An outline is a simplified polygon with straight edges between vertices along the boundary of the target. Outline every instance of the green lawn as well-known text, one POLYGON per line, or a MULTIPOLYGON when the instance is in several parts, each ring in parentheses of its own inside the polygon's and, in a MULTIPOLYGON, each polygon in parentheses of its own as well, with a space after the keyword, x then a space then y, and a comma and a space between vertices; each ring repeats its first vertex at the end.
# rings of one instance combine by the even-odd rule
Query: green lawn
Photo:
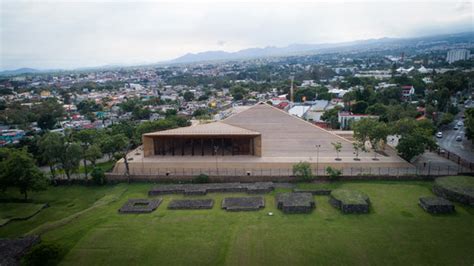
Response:
MULTIPOLYGON (((426 213, 417 205, 419 197, 432 195, 431 188, 433 182, 348 182, 342 183, 325 184, 324 187, 355 189, 368 194, 372 205, 370 214, 344 215, 328 204, 328 196, 316 196, 316 210, 310 214, 284 214, 275 208, 274 193, 288 190, 281 189, 265 196, 266 208, 260 211, 252 212, 226 212, 220 209, 220 202, 224 197, 247 195, 238 193, 234 194, 213 193, 195 198, 213 198, 216 204, 212 210, 166 210, 171 199, 186 197, 179 195, 163 196, 164 201, 156 211, 150 214, 135 214, 121 215, 116 212, 128 198, 146 198, 151 184, 116 185, 99 188, 74 186, 50 188, 47 192, 31 193, 35 202, 48 202, 51 206, 27 221, 14 221, 0 229, 0 237, 21 235, 28 232, 41 233, 44 241, 57 243, 64 248, 63 265, 70 265, 240 265, 469 265, 474 265, 474 208, 456 204, 456 214, 434 216, 426 213), (270 210, 274 216, 266 215, 270 210)), ((313 184, 301 184, 300 187, 309 188, 318 186, 313 184)))

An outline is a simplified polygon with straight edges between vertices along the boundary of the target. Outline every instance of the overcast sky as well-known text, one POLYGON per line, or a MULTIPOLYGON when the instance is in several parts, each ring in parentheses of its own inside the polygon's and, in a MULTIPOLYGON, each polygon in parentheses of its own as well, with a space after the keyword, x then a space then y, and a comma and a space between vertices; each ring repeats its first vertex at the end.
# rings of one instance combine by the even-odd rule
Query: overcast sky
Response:
POLYGON ((172 59, 187 53, 214 50, 234 51, 250 47, 283 46, 295 43, 314 43, 335 42, 384 37, 408 37, 468 31, 474 30, 472 1, 466 1, 420 2, 408 1, 353 1, 309 2, 260 0, 243 2, 203 1, 147 1, 133 2, 128 0, 108 1, 95 0, 63 1, 56 0, 44 1, 0 0, 0 70, 28 67, 43 69, 54 68, 71 68, 112 64, 136 64, 157 62, 172 59))

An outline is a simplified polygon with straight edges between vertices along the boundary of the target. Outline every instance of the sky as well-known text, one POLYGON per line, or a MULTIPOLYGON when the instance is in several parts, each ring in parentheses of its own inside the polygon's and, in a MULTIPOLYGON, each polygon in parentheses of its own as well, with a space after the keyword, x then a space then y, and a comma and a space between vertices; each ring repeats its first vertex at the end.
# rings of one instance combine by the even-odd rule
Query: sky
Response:
POLYGON ((386 37, 401 38, 470 31, 474 30, 473 1, 410 1, 406 0, 392 1, 360 1, 356 0, 310 1, 273 0, 235 1, 213 0, 175 1, 149 0, 136 1, 126 0, 0 0, 0 70, 28 67, 40 69, 68 69, 109 65, 127 65, 153 63, 170 60, 185 54, 213 50, 235 51, 247 48, 273 46, 281 47, 297 43, 310 44, 347 41, 386 37))

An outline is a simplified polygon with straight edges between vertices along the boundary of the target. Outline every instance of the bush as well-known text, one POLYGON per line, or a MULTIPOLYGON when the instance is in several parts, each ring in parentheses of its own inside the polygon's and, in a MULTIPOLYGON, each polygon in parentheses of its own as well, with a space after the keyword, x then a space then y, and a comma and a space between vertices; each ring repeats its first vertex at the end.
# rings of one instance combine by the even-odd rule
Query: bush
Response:
POLYGON ((194 179, 194 183, 209 183, 209 176, 205 174, 201 174, 197 176, 194 179))
POLYGON ((301 180, 303 181, 307 181, 312 179, 313 178, 312 171, 310 163, 306 162, 300 162, 294 165, 293 166, 293 174, 301 180))
POLYGON ((54 244, 41 244, 35 246, 25 255, 24 260, 24 265, 57 265, 60 259, 61 249, 58 245, 54 244))
POLYGON ((329 175, 330 179, 334 179, 334 180, 339 178, 342 174, 341 170, 333 168, 329 166, 326 169, 326 173, 329 175))
POLYGON ((103 169, 99 167, 95 167, 91 172, 92 180, 96 185, 103 185, 106 183, 106 179, 105 174, 103 169))

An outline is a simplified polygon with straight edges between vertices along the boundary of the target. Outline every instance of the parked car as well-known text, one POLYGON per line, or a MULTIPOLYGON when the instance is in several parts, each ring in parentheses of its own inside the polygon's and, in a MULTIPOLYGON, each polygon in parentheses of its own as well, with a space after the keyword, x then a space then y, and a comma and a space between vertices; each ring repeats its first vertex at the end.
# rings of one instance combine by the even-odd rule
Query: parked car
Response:
POLYGON ((442 138, 443 137, 443 133, 441 132, 437 132, 436 135, 437 138, 442 138))
POLYGON ((456 124, 453 129, 456 130, 460 129, 459 128, 456 124))
POLYGON ((457 136, 456 139, 456 141, 460 142, 461 140, 462 142, 462 137, 461 136, 457 136))
POLYGON ((462 121, 458 121, 457 124, 458 127, 462 127, 463 126, 463 122, 462 121))

